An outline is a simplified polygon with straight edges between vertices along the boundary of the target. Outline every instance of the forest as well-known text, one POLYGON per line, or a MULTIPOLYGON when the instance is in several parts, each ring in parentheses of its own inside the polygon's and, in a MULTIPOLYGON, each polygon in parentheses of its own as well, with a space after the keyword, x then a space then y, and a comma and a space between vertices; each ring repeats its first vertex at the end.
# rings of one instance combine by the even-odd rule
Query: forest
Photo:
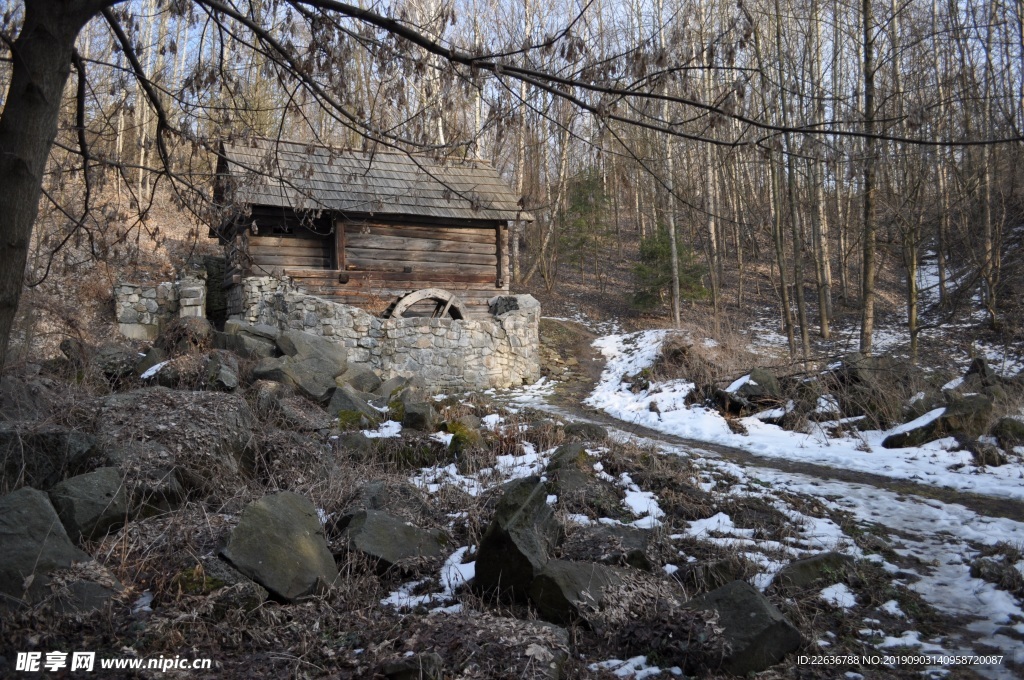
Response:
POLYGON ((187 677, 598 679, 672 677, 788 679, 1021 678, 1024 656, 1024 0, 353 0, 0 0, 0 676, 92 670, 187 677))
MULTIPOLYGON (((878 277, 887 270, 901 299, 912 355, 917 348, 922 261, 928 264, 944 309, 981 306, 992 329, 1001 329, 1015 289, 1004 280, 1004 254, 1021 214, 1020 123, 1024 100, 1024 18, 1019 2, 700 1, 484 2, 409 1, 387 6, 356 7, 329 1, 98 3, 83 16, 42 185, 40 229, 34 235, 26 282, 44 279, 55 263, 124 257, 143 233, 159 241, 162 226, 148 210, 163 198, 179 206, 199 226, 218 222, 210 201, 214 156, 219 141, 259 136, 342 147, 426 150, 440 158, 485 158, 501 172, 537 220, 512 226, 512 280, 553 290, 572 268, 603 286, 626 250, 633 261, 632 302, 639 311, 667 310, 678 323, 681 301, 708 301, 716 324, 725 305, 742 309, 752 287, 770 283, 791 355, 808 357, 812 337, 828 338, 837 313, 858 314, 861 350, 871 351, 878 277)), ((14 40, 27 13, 45 2, 8 5, 3 15, 4 59, 0 76, 10 81, 14 40)))

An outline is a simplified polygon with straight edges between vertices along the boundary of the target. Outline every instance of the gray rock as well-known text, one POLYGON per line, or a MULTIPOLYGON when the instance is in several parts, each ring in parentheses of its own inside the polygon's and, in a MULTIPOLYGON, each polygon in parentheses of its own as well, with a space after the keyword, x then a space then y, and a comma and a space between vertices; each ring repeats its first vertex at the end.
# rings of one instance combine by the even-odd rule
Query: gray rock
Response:
POLYGON ((992 414, 993 400, 988 396, 981 394, 971 394, 964 396, 948 394, 949 403, 937 418, 918 426, 886 437, 881 444, 886 448, 897 448, 915 446, 947 436, 958 435, 973 439, 984 433, 992 414))
POLYGON ((347 367, 347 350, 341 343, 319 336, 295 330, 285 330, 276 339, 277 346, 285 356, 301 359, 313 357, 319 357, 332 362, 341 369, 334 376, 344 373, 347 367))
POLYGON ((288 602, 313 594, 334 583, 339 574, 329 549, 315 508, 308 499, 290 492, 281 492, 263 498, 247 506, 221 554, 240 572, 263 586, 276 598, 288 602))
POLYGON ((527 596, 533 580, 548 561, 563 532, 551 508, 546 502, 548 490, 538 477, 528 477, 511 482, 498 502, 493 517, 480 542, 476 565, 475 585, 482 591, 504 593, 519 598, 527 596))
POLYGON ((440 655, 434 652, 418 654, 412 654, 388 661, 382 664, 381 673, 389 680, 441 680, 445 677, 444 670, 444 662, 440 655))
POLYGON ((347 365, 347 349, 342 345, 333 341, 299 331, 289 330, 280 334, 276 341, 278 347, 285 356, 265 358, 253 369, 253 378, 277 381, 293 386, 307 398, 320 403, 326 402, 335 386, 334 377, 345 372, 347 365))
POLYGON ((455 422, 456 422, 470 430, 477 431, 481 428, 482 420, 478 417, 472 414, 467 414, 457 418, 455 422))
POLYGON ((612 603, 606 601, 611 591, 616 590, 623 584, 623 575, 619 569, 595 563, 560 560, 548 561, 531 583, 529 590, 530 600, 542 618, 557 623, 567 624, 581 620, 594 624, 592 618, 612 603))
POLYGON ((226 321, 224 325, 224 333, 232 335, 247 335, 262 338, 276 343, 277 338, 281 335, 281 331, 277 327, 265 324, 250 324, 240 320, 232 319, 226 321))
POLYGON ((777 399, 781 397, 781 389, 778 380, 773 374, 762 368, 754 368, 750 373, 750 380, 737 390, 737 394, 753 402, 768 399, 777 399))
POLYGON ((972 361, 968 369, 965 374, 965 379, 971 376, 977 375, 982 386, 989 386, 997 383, 1001 380, 994 371, 988 364, 986 359, 982 357, 975 357, 972 361))
POLYGON ((401 376, 396 376, 384 381, 375 391, 376 394, 383 397, 389 401, 399 392, 409 385, 409 379, 401 376))
POLYGON ((799 590, 818 585, 825 586, 844 580, 853 568, 855 561, 850 556, 834 552, 825 552, 806 558, 793 561, 777 573, 773 581, 773 586, 783 590, 799 590))
POLYGON ((253 371, 253 379, 267 379, 293 386, 307 398, 320 403, 326 402, 335 386, 334 378, 345 371, 347 367, 346 351, 343 346, 299 331, 287 331, 278 338, 278 346, 286 356, 262 359, 253 371))
POLYGON ((488 301, 488 310, 491 315, 498 316, 513 311, 517 311, 520 309, 518 301, 515 296, 495 296, 488 301))
POLYGON ((352 460, 359 462, 365 462, 371 460, 377 452, 376 440, 367 437, 357 430, 356 432, 350 432, 338 434, 337 445, 337 450, 342 463, 352 460))
POLYGON ((65 613, 86 613, 103 608, 109 600, 124 589, 108 572, 101 577, 102 582, 85 579, 76 579, 56 589, 53 595, 53 604, 56 610, 65 613))
POLYGON ((404 412, 401 422, 404 427, 430 432, 436 429, 439 416, 435 408, 430 404, 426 402, 417 402, 404 404, 404 412))
POLYGON ((360 489, 358 499, 352 509, 352 515, 361 510, 370 510, 383 511, 407 520, 428 516, 431 512, 431 507, 423 493, 420 489, 406 482, 400 482, 381 480, 373 480, 363 485, 360 489))
POLYGON ((199 488, 209 491, 236 478, 240 470, 249 465, 248 457, 254 419, 248 404, 241 395, 217 392, 172 390, 165 387, 150 387, 132 391, 112 394, 100 401, 95 423, 99 440, 110 448, 121 447, 128 454, 153 453, 157 458, 132 458, 127 461, 140 470, 156 462, 155 467, 177 468, 178 474, 186 474, 199 488), (163 447, 158 450, 138 446, 150 441, 163 447))
POLYGON ((651 538, 651 532, 633 527, 621 525, 592 524, 580 528, 568 535, 560 549, 563 557, 576 561, 597 562, 614 566, 628 566, 645 571, 652 571, 654 566, 648 554, 651 538))
POLYGON ((568 443, 558 447, 552 456, 546 469, 547 472, 554 472, 559 470, 572 469, 577 469, 590 472, 594 461, 593 457, 588 454, 584 445, 578 442, 568 443))
POLYGON ((138 377, 154 366, 168 359, 167 353, 159 347, 153 346, 146 352, 144 357, 140 357, 133 370, 138 377))
POLYGON ((128 378, 132 375, 139 358, 137 351, 129 347, 113 344, 107 344, 97 349, 92 358, 92 364, 110 381, 116 383, 128 378))
POLYGON ((0 462, 8 484, 15 485, 20 479, 26 485, 42 489, 48 489, 65 477, 85 471, 90 460, 99 457, 101 451, 96 438, 90 435, 56 426, 42 426, 29 429, 21 424, 0 424, 0 462))
POLYGON ((349 548, 360 552, 376 561, 381 569, 397 568, 402 569, 415 567, 420 560, 442 557, 448 541, 441 530, 421 528, 410 524, 402 519, 378 510, 360 510, 349 518, 344 532, 349 548))
POLYGON ((495 296, 488 300, 488 304, 490 313, 496 316, 511 312, 520 311, 538 311, 540 307, 539 303, 533 296, 526 294, 510 296, 495 296))
POLYGON ((1024 422, 1016 418, 1010 417, 1002 417, 992 429, 991 434, 996 437, 1001 447, 1006 450, 1009 450, 1016 446, 1024 445, 1024 422))
POLYGON ((733 581, 740 580, 744 577, 746 570, 742 558, 727 558, 719 560, 697 562, 684 564, 673 576, 691 592, 696 593, 705 593, 721 587, 733 581))
POLYGON ((207 358, 206 367, 205 386, 220 391, 230 392, 235 390, 239 383, 239 366, 237 358, 233 355, 223 351, 214 351, 207 358))
POLYGON ((94 540, 123 525, 128 515, 127 496, 120 473, 116 468, 105 467, 90 473, 73 477, 56 485, 48 492, 52 504, 72 541, 79 544, 84 540, 94 540))
POLYGON ((183 594, 205 596, 212 606, 209 610, 215 620, 223 620, 230 614, 248 614, 259 608, 269 597, 268 591, 258 584, 247 578, 223 560, 214 555, 202 555, 197 558, 197 566, 180 571, 172 580, 172 585, 183 594))
POLYGON ((274 340, 246 333, 214 332, 213 344, 216 349, 227 350, 246 358, 263 358, 272 357, 278 354, 277 346, 274 340))
POLYGON ((0 498, 0 544, 3 548, 3 558, 0 562, 0 606, 8 607, 35 600, 45 593, 49 582, 47 574, 57 569, 68 568, 75 562, 88 562, 91 557, 73 545, 46 494, 30 487, 24 487, 0 498))
POLYGON ((802 642, 799 632, 768 599, 745 581, 734 581, 722 587, 686 602, 684 607, 694 610, 711 610, 716 612, 730 650, 722 662, 722 668, 728 672, 737 675, 745 675, 751 672, 759 672, 782 660, 785 655, 797 649, 802 642))
POLYGON ((381 387, 382 382, 378 376, 370 369, 365 366, 357 364, 350 364, 347 370, 343 373, 335 378, 335 382, 338 386, 347 385, 360 392, 367 393, 375 393, 377 389, 381 387))
POLYGON ((567 438, 587 441, 602 442, 607 439, 608 435, 607 429, 602 426, 592 423, 572 423, 565 426, 564 431, 567 438))
POLYGON ((348 384, 334 388, 326 409, 332 416, 337 416, 344 427, 346 423, 350 425, 358 424, 360 417, 366 419, 370 425, 374 425, 382 419, 382 413, 373 408, 365 397, 372 396, 360 393, 348 384))

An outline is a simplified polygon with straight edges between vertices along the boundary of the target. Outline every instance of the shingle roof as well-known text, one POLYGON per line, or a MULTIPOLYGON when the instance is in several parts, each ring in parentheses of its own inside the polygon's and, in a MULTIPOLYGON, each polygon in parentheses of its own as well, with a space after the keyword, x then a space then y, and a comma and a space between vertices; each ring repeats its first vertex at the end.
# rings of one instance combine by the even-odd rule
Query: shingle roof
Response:
POLYGON ((532 216, 520 208, 516 197, 493 167, 483 162, 443 164, 429 157, 390 150, 369 152, 333 149, 322 146, 262 139, 224 144, 223 149, 234 200, 242 204, 288 207, 303 210, 330 209, 352 214, 396 215, 495 220, 533 220, 532 216))

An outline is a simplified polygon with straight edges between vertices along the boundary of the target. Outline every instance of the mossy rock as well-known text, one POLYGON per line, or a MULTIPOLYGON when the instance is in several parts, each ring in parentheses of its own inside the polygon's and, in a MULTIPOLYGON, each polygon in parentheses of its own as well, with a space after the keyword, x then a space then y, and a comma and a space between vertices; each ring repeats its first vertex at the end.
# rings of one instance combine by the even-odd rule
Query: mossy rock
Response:
POLYGON ((388 403, 388 411, 389 419, 399 422, 404 421, 405 411, 404 404, 400 398, 393 398, 388 403))
POLYGON ((552 472, 564 469, 576 469, 591 472, 594 460, 588 453, 585 446, 578 442, 573 442, 558 447, 553 455, 546 469, 547 472, 552 472))
POLYGON ((185 595, 206 595, 226 585, 224 581, 207 575, 202 565, 197 564, 194 568, 182 570, 172 578, 172 585, 185 595))
POLYGON ((992 435, 996 437, 1001 447, 1007 451, 1013 447, 1024 445, 1024 422, 1012 417, 1002 417, 996 424, 991 431, 992 435))
POLYGON ((370 418, 358 411, 350 410, 342 410, 338 411, 339 430, 346 431, 375 428, 379 426, 380 421, 376 419, 370 418))
POLYGON ((445 429, 452 437, 449 447, 450 451, 457 454, 482 446, 483 442, 483 437, 479 431, 471 428, 458 421, 452 421, 445 424, 445 429))

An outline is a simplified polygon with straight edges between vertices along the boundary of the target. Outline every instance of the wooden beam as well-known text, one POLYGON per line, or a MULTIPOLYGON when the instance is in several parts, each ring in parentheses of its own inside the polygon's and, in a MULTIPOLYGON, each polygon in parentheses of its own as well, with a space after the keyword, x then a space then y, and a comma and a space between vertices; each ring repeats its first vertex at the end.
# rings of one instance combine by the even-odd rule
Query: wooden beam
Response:
POLYGON ((504 267, 503 263, 504 255, 504 244, 502 224, 500 222, 496 225, 495 232, 497 261, 496 265, 497 269, 495 281, 496 288, 500 288, 504 287, 504 267))

